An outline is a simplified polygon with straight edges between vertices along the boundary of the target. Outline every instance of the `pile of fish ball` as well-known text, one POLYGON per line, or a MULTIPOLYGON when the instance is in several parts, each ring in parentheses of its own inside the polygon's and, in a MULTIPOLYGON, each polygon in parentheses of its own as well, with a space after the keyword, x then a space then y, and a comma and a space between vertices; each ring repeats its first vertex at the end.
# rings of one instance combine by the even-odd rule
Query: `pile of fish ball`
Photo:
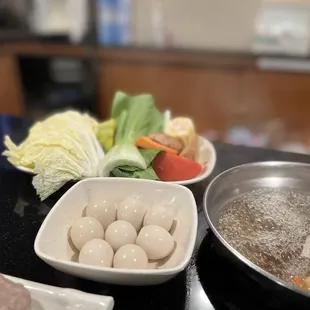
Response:
POLYGON ((69 231, 69 235, 74 246, 79 251, 79 255, 78 259, 80 263, 96 266, 129 269, 149 269, 153 260, 160 260, 167 257, 174 251, 175 245, 174 239, 169 232, 173 226, 175 213, 174 207, 164 202, 149 207, 139 196, 132 195, 125 198, 118 204, 108 201, 103 201, 98 204, 91 204, 86 207, 86 217, 82 217, 73 224, 69 231))

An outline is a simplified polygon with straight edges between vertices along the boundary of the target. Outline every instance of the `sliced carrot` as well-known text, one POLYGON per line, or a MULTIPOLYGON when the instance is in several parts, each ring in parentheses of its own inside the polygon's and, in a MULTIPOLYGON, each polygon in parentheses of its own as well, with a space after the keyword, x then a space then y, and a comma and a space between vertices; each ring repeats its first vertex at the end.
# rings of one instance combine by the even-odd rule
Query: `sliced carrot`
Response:
POLYGON ((177 154, 177 151, 173 149, 163 145, 155 141, 150 138, 145 136, 140 136, 136 141, 136 146, 145 149, 157 149, 173 154, 177 154))

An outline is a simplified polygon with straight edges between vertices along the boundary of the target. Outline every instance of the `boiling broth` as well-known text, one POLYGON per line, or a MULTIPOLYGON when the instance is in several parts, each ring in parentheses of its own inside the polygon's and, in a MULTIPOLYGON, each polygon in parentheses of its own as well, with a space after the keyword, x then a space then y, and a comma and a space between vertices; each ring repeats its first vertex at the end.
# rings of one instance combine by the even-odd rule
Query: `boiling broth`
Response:
POLYGON ((293 277, 296 275, 303 277, 309 276, 310 266, 310 259, 300 256, 306 239, 310 234, 310 196, 305 195, 294 191, 289 191, 270 189, 259 189, 247 193, 228 203, 225 206, 220 214, 218 221, 218 230, 228 243, 236 249, 248 259, 266 271, 288 282, 293 283, 293 277))

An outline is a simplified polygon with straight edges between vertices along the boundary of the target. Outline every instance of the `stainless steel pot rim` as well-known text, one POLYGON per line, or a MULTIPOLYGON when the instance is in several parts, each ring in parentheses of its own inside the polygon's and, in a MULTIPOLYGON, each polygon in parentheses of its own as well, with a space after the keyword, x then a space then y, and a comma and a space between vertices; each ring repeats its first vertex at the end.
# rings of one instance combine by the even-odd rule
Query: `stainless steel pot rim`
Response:
POLYGON ((271 274, 258 266, 249 260, 245 257, 228 243, 221 235, 213 224, 210 218, 207 210, 206 201, 208 195, 213 185, 217 180, 234 171, 241 169, 246 169, 247 167, 268 166, 279 166, 305 167, 310 168, 310 164, 305 163, 282 161, 264 161, 262 162, 256 162, 248 163, 236 166, 228 169, 222 172, 215 177, 210 183, 207 187, 203 197, 203 210, 204 214, 209 226, 214 234, 221 243, 242 262, 259 273, 281 286, 291 290, 306 297, 310 297, 310 291, 303 290, 292 284, 286 282, 271 274))

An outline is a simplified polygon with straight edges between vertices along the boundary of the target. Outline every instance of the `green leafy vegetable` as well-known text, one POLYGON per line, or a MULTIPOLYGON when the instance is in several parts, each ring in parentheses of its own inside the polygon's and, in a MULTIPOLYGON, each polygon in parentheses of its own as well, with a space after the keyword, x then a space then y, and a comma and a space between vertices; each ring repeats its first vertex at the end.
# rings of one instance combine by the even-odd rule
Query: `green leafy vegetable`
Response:
POLYGON ((154 159, 161 150, 157 149, 139 149, 140 152, 144 159, 145 159, 147 166, 151 165, 154 159))
POLYGON ((15 145, 7 135, 4 142, 7 149, 3 154, 14 165, 31 169, 36 175, 33 179, 33 184, 42 201, 55 192, 67 182, 71 180, 75 180, 87 177, 93 177, 98 176, 98 165, 104 156, 104 153, 96 137, 96 133, 98 125, 96 121, 87 115, 72 111, 60 113, 54 115, 41 122, 37 122, 30 130, 28 136, 21 145, 15 145))
POLYGON ((117 91, 115 95, 113 101, 111 112, 111 118, 116 119, 117 119, 120 117, 121 113, 127 110, 128 108, 128 102, 129 96, 126 94, 120 91, 117 91))
POLYGON ((145 170, 149 167, 143 155, 138 150, 135 144, 136 139, 141 136, 147 136, 152 133, 162 131, 164 119, 163 114, 159 112, 155 106, 153 96, 146 94, 131 96, 121 92, 117 92, 113 101, 111 117, 116 120, 117 128, 116 126, 115 144, 113 147, 103 159, 100 164, 99 169, 101 176, 107 176, 116 168, 126 166, 135 167, 141 170, 145 170))
POLYGON ((159 180, 155 172, 151 166, 150 166, 146 169, 142 170, 138 170, 131 172, 127 171, 122 169, 122 167, 116 168, 112 171, 112 173, 115 177, 134 178, 146 179, 155 180, 159 180))
POLYGON ((112 148, 114 143, 114 139, 116 124, 115 120, 111 119, 110 120, 103 122, 98 125, 97 132, 97 138, 100 144, 103 148, 105 152, 107 152, 112 148))
POLYGON ((125 144, 121 145, 115 145, 105 156, 101 162, 99 166, 100 176, 108 176, 113 169, 117 167, 127 165, 136 167, 142 169, 146 169, 147 167, 145 161, 143 157, 135 146, 131 144, 125 144))
POLYGON ((115 97, 116 97, 112 107, 112 118, 117 119, 117 128, 115 140, 115 144, 119 144, 128 143, 135 144, 136 139, 141 136, 146 136, 151 133, 163 131, 163 125, 164 119, 163 114, 159 112, 155 106, 153 96, 146 94, 144 94, 132 97, 118 92, 115 97))
POLYGON ((136 167, 130 166, 121 166, 117 168, 113 169, 112 174, 116 177, 136 178, 147 179, 155 180, 159 180, 159 179, 152 167, 152 162, 156 156, 160 151, 160 150, 151 149, 145 150, 146 149, 141 149, 139 150, 145 161, 148 167, 145 169, 140 169, 136 167))
POLYGON ((112 172, 112 174, 114 170, 117 169, 121 169, 123 171, 129 172, 127 173, 134 172, 140 170, 139 168, 132 166, 119 166, 119 167, 114 169, 112 172))

